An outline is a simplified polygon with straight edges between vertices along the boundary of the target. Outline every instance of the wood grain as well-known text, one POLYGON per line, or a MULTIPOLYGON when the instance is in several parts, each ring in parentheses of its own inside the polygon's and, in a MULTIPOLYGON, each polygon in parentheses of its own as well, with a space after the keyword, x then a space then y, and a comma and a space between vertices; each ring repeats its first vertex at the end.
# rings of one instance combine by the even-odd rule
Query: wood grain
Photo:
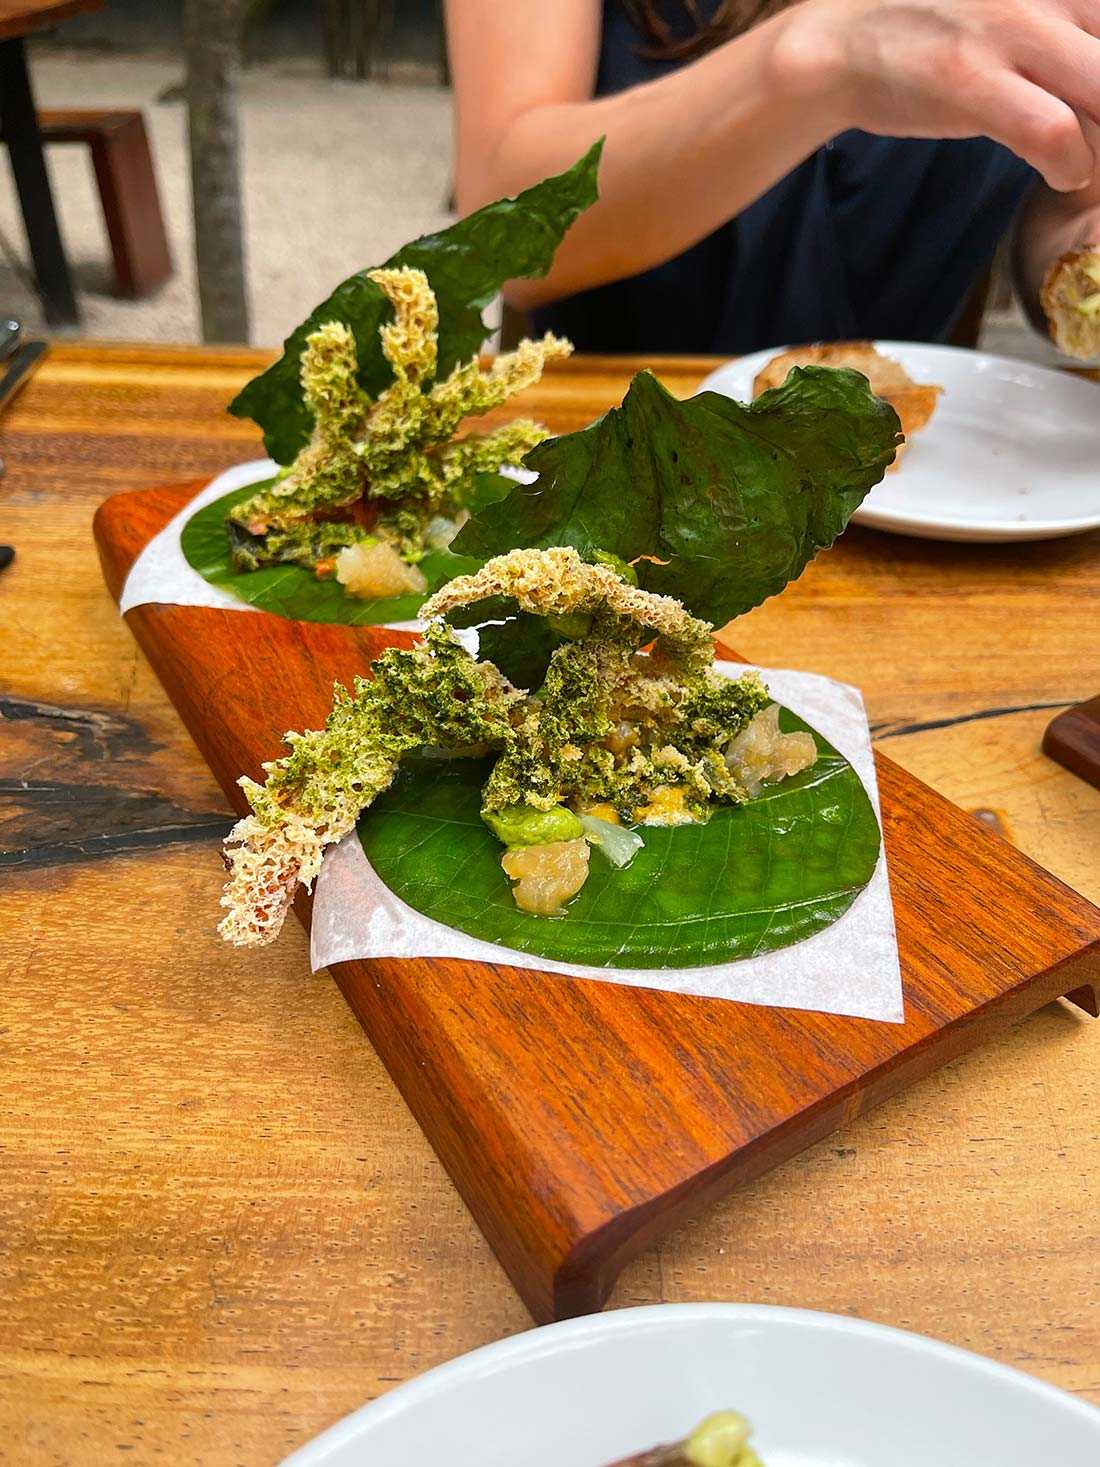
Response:
MULTIPOLYGON (((292 928, 265 954, 229 954, 209 928, 221 880, 215 833, 177 841, 180 815, 228 814, 224 799, 104 591, 89 532, 93 507, 117 489, 206 476, 258 452, 253 429, 223 414, 223 404, 267 358, 259 352, 58 346, 3 421, 0 534, 19 554, 0 578, 0 691, 26 715, 0 725, 3 788, 32 773, 59 824, 68 809, 77 836, 111 835, 112 804, 101 794, 93 817, 78 797, 90 785, 164 798, 140 849, 91 843, 84 860, 0 872, 5 941, 0 1026, 0 1456, 22 1463, 271 1463, 343 1413, 416 1372, 527 1325, 527 1315, 333 983, 309 976, 303 934, 292 928)), ((1095 1285, 1095 1219, 1100 1206, 1100 1075, 1096 1027, 1063 1005, 1052 1005, 714 1206, 627 1265, 612 1304, 717 1298, 801 1305, 875 1318, 981 1350, 1100 1402, 1100 1302, 1095 1285)), ((1100 897, 1100 793, 1039 753, 1051 714, 1094 693, 1100 536, 1032 546, 950 547, 851 530, 793 589, 737 623, 736 645, 755 661, 824 671, 862 685, 883 750, 966 808, 991 811, 1012 841, 1093 899, 1100 897)), ((524 404, 559 429, 576 427, 620 397, 637 362, 573 363, 524 404)), ((712 363, 658 363, 659 375, 687 394, 712 363)))
MULTIPOLYGON (((906 1007, 902 1026, 715 1001, 619 986, 557 981, 524 970, 446 960, 352 962, 335 966, 333 974, 534 1317, 544 1321, 601 1308, 624 1263, 703 1202, 779 1163, 856 1114, 1056 996, 1073 994, 1095 1016, 1100 995, 1100 912, 880 754, 877 761, 906 1007)), ((126 619, 227 796, 239 812, 247 809, 235 782, 242 773, 262 779, 261 763, 277 755, 286 723, 318 727, 329 711, 333 681, 349 684, 397 636, 382 629, 322 626, 205 607, 137 606, 126 619)), ((137 552, 196 491, 192 487, 113 496, 96 513, 95 532, 108 585, 116 597, 137 552)), ((303 894, 298 910, 308 924, 309 900, 303 894)))
POLYGON ((1100 787, 1100 695, 1067 710, 1051 721, 1043 738, 1043 752, 1095 787, 1100 787))

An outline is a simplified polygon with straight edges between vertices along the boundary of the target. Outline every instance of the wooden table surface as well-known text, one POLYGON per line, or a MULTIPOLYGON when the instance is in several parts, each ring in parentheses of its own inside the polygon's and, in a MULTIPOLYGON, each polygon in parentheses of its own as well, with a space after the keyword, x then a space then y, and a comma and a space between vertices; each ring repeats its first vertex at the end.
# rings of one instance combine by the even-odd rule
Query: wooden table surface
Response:
MULTIPOLYGON (((1 424, 0 540, 16 545, 17 561, 0 576, 0 766, 3 953, 0 1010, 0 1462, 269 1464, 353 1407, 434 1364, 528 1326, 524 1310, 330 980, 309 974, 304 934, 295 925, 266 953, 231 953, 214 935, 225 805, 102 586, 89 531, 93 509, 110 492, 209 474, 257 453, 256 433, 221 408, 265 357, 249 350, 57 347, 1 424)), ((1100 1403, 1100 1308, 1096 1248, 1100 1195, 1100 1028, 1058 1003, 729 1199, 628 1267, 612 1305, 715 1299, 792 1304, 881 1320, 982 1351, 1100 1403)), ((1041 732, 1056 710, 1097 692, 1100 534, 1015 547, 943 545, 853 529, 780 598, 739 621, 731 640, 750 659, 836 675, 862 686, 877 736, 897 759, 1094 900, 1100 900, 1100 793, 1039 754, 1041 732)), ((557 429, 573 429, 619 398, 636 363, 581 358, 554 372, 522 405, 557 429)), ((710 364, 686 359, 655 364, 674 391, 689 393, 710 364)))

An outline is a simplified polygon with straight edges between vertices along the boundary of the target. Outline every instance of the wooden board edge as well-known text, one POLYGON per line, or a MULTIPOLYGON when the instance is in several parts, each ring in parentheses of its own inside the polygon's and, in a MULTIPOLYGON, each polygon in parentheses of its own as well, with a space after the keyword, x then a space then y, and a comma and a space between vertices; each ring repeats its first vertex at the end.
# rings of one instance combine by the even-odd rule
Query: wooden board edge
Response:
POLYGON ((1045 755, 1095 787, 1100 788, 1100 695, 1062 712, 1051 721, 1045 731, 1041 749, 1045 755))
MULTIPOLYGON (((821 1099, 694 1174, 679 1178, 674 1186, 574 1237, 564 1230, 551 1238, 541 1235, 538 1248, 516 1228, 507 1208, 494 1211, 469 1179, 474 1175, 473 1159, 442 1135, 438 1112, 417 1098, 409 1081, 411 1066, 399 1064, 393 1040, 366 1019, 337 971, 333 973, 389 1071, 440 1156, 505 1269, 536 1319, 550 1319, 601 1308, 626 1261, 718 1196, 821 1139, 863 1109, 883 1099, 1053 998, 1065 993, 1093 1014, 1100 1005, 1100 982, 1094 965, 1100 946, 1092 942, 1052 968, 1032 974, 887 1063, 821 1099)), ((96 515, 96 539, 108 585, 117 599, 130 566, 113 541, 113 526, 129 501, 149 491, 112 496, 96 515)), ((172 675, 165 675, 168 652, 157 633, 160 613, 172 608, 139 607, 126 615, 129 626, 171 697, 172 675)), ((1069 898, 1080 913, 1096 913, 1084 899, 1013 847, 1015 856, 1069 898)), ((1002 839, 975 821, 974 838, 1002 846, 1002 839)), ((363 981, 370 983, 370 964, 339 965, 363 981)), ((235 785, 218 780, 235 807, 243 808, 235 785)), ((295 908, 308 929, 309 898, 303 894, 295 908)), ((963 814, 950 801, 931 791, 955 819, 963 814)), ((904 771, 875 751, 881 769, 904 771)), ((163 493, 186 496, 196 487, 188 484, 163 493)), ((737 657, 724 640, 719 641, 721 655, 737 657)), ((212 617, 236 615, 207 609, 212 617)))

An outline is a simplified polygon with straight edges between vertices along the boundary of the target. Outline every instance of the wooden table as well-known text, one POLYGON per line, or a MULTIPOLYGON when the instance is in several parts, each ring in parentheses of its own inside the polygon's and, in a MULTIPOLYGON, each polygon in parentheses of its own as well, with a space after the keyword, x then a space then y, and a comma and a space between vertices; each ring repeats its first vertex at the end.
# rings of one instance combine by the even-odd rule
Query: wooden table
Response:
MULTIPOLYGON (((264 954, 231 953, 214 934, 225 804, 102 587, 89 532, 93 508, 111 491, 208 474, 256 453, 255 432, 220 409, 264 357, 252 351, 75 347, 57 348, 3 421, 0 539, 16 544, 17 562, 0 576, 0 778, 5 807, 0 1042, 0 1459, 23 1463, 270 1463, 348 1410, 422 1369, 528 1325, 524 1310, 331 982, 308 972, 305 937, 294 925, 264 954)), ((1096 1282, 1096 1218, 1100 1211, 1100 1029, 1059 1003, 734 1196, 628 1267, 612 1303, 720 1299, 796 1304, 887 1321, 983 1351, 1100 1402, 1100 1294, 1096 1282)), ((1100 899, 1100 794, 1037 752, 1053 711, 1096 692, 1100 535, 1010 548, 942 545, 853 530, 785 595, 738 622, 733 641, 751 659, 829 673, 862 685, 877 734, 894 756, 1094 900, 1100 899)), ((582 358, 552 373, 523 405, 558 429, 572 429, 621 396, 635 363, 582 358)), ((710 363, 683 359, 656 365, 673 389, 688 394, 710 363)))
POLYGON ((52 28, 79 13, 101 9, 104 0, 0 0, 0 126, 20 200, 37 286, 46 320, 55 325, 76 325, 80 319, 56 214, 27 64, 25 37, 52 28))

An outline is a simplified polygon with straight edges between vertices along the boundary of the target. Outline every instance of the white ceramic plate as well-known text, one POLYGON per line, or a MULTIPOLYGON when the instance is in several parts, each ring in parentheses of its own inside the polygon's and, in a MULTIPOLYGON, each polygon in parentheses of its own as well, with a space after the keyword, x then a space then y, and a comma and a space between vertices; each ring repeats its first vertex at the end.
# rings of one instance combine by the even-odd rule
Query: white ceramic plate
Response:
POLYGON ((353 1414, 287 1459, 286 1467, 593 1467, 680 1437, 711 1410, 734 1406, 755 1424, 754 1444, 768 1467, 1096 1467, 1100 1460, 1100 1412, 1051 1386, 970 1353, 911 1334, 844 1317, 768 1306, 700 1304, 653 1306, 591 1316, 527 1332, 472 1352, 400 1387, 353 1414))
MULTIPOLYGON (((1100 527, 1100 387, 1095 383, 1025 361, 951 347, 880 340, 878 349, 902 363, 915 380, 944 387, 932 420, 909 442, 899 467, 872 490, 854 516, 856 523, 928 539, 996 541, 1054 538, 1100 527)), ((711 374, 701 386, 748 402, 755 374, 783 348, 775 348, 729 363, 711 374)))

